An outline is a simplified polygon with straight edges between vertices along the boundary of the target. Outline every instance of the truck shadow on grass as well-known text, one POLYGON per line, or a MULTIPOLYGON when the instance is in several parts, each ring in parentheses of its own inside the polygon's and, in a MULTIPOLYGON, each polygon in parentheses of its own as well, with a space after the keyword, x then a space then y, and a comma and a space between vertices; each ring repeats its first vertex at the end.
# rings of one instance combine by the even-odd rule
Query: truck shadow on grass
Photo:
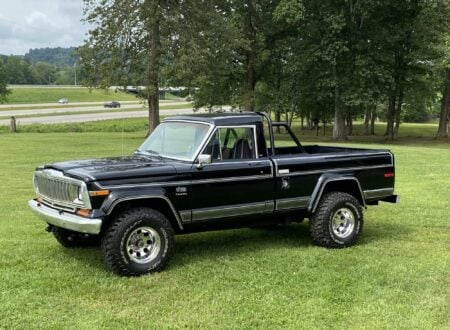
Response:
MULTIPOLYGON (((304 223, 277 227, 273 229, 257 228, 229 230, 227 231, 207 232, 199 234, 181 236, 177 237, 177 244, 174 259, 171 263, 171 267, 178 267, 197 260, 213 259, 226 256, 243 254, 264 249, 290 248, 294 249, 298 248, 300 249, 314 246, 309 230, 309 223, 304 223)), ((356 245, 363 246, 398 239, 407 239, 411 231, 407 226, 392 224, 385 224, 377 226, 370 224, 363 231, 361 236, 356 245)), ((326 249, 321 247, 316 247, 320 249, 326 249)))
MULTIPOLYGON (((176 269, 197 261, 214 260, 218 258, 231 256, 236 257, 240 255, 270 249, 281 249, 285 248, 300 249, 314 246, 309 231, 309 223, 305 223, 271 228, 248 228, 206 232, 176 236, 176 245, 175 254, 166 271, 176 269)), ((366 225, 356 246, 365 246, 374 243, 378 245, 391 241, 407 240, 413 230, 405 225, 383 223, 366 225)), ((80 265, 84 264, 93 269, 108 273, 110 273, 103 262, 100 249, 95 247, 82 249, 64 249, 64 259, 68 257, 78 259, 80 265)), ((320 249, 326 248, 316 247, 320 249)))

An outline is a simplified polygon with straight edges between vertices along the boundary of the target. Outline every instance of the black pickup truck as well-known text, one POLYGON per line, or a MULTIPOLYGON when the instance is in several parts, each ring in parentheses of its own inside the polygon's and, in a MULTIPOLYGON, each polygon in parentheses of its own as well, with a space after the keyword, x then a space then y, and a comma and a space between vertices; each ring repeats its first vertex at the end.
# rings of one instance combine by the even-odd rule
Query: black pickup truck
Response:
POLYGON ((383 201, 395 203, 399 199, 394 193, 394 157, 390 151, 313 145, 303 146, 285 123, 272 122, 265 113, 221 113, 171 117, 162 122, 133 155, 124 157, 62 162, 38 167, 33 176, 37 198, 29 201, 30 209, 48 224, 47 230, 52 232, 60 244, 66 247, 101 245, 106 264, 116 273, 130 277, 161 270, 167 263, 174 250, 174 235, 179 234, 225 228, 268 226, 298 222, 309 217, 312 240, 318 245, 331 248, 347 247, 355 243, 363 227, 363 207, 383 201), (274 141, 274 129, 285 131, 274 141))

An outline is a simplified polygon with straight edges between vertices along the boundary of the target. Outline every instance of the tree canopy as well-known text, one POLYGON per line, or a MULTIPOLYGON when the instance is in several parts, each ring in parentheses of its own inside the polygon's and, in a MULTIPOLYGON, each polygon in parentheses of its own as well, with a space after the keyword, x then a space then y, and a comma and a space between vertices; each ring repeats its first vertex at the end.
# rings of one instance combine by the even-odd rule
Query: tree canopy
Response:
POLYGON ((431 113, 437 114, 441 108, 441 123, 448 128, 448 67, 450 23, 450 3, 446 0, 267 0, 221 1, 217 0, 165 1, 152 0, 132 1, 119 1, 85 0, 87 20, 96 26, 90 33, 90 38, 81 51, 82 61, 89 74, 89 84, 96 86, 121 85, 146 85, 144 96, 148 101, 150 110, 150 128, 158 123, 158 88, 160 84, 188 87, 193 95, 196 107, 213 107, 227 105, 251 111, 268 111, 279 120, 284 119, 290 122, 296 116, 308 127, 317 128, 320 122, 327 123, 333 122, 333 138, 344 141, 352 133, 353 121, 364 119, 365 134, 373 134, 375 119, 386 120, 386 135, 390 140, 396 138, 402 120, 424 120, 431 113))
POLYGON ((0 103, 4 103, 6 100, 7 95, 11 92, 7 89, 7 83, 6 72, 2 61, 0 59, 0 103))

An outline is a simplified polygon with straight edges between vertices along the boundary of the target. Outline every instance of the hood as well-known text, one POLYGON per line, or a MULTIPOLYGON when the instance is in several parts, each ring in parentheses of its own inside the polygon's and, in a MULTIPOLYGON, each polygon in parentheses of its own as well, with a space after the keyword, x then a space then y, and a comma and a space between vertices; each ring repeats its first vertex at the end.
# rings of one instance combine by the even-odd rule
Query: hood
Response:
POLYGON ((139 155, 132 156, 70 161, 56 163, 44 166, 44 168, 49 168, 61 171, 66 175, 80 178, 86 181, 100 181, 123 180, 131 182, 136 178, 142 182, 153 179, 161 178, 161 179, 176 175, 177 171, 172 163, 174 160, 160 160, 156 158, 146 157, 139 155))

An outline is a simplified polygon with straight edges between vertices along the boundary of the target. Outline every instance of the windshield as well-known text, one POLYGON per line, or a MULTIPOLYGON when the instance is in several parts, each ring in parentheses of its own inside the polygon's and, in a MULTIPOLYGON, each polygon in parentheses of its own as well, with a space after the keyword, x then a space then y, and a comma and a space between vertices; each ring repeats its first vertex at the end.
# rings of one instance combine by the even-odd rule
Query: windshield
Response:
POLYGON ((151 155, 177 159, 182 160, 193 160, 196 154, 211 127, 207 124, 186 122, 172 122, 168 121, 160 124, 141 146, 137 151, 151 155))

